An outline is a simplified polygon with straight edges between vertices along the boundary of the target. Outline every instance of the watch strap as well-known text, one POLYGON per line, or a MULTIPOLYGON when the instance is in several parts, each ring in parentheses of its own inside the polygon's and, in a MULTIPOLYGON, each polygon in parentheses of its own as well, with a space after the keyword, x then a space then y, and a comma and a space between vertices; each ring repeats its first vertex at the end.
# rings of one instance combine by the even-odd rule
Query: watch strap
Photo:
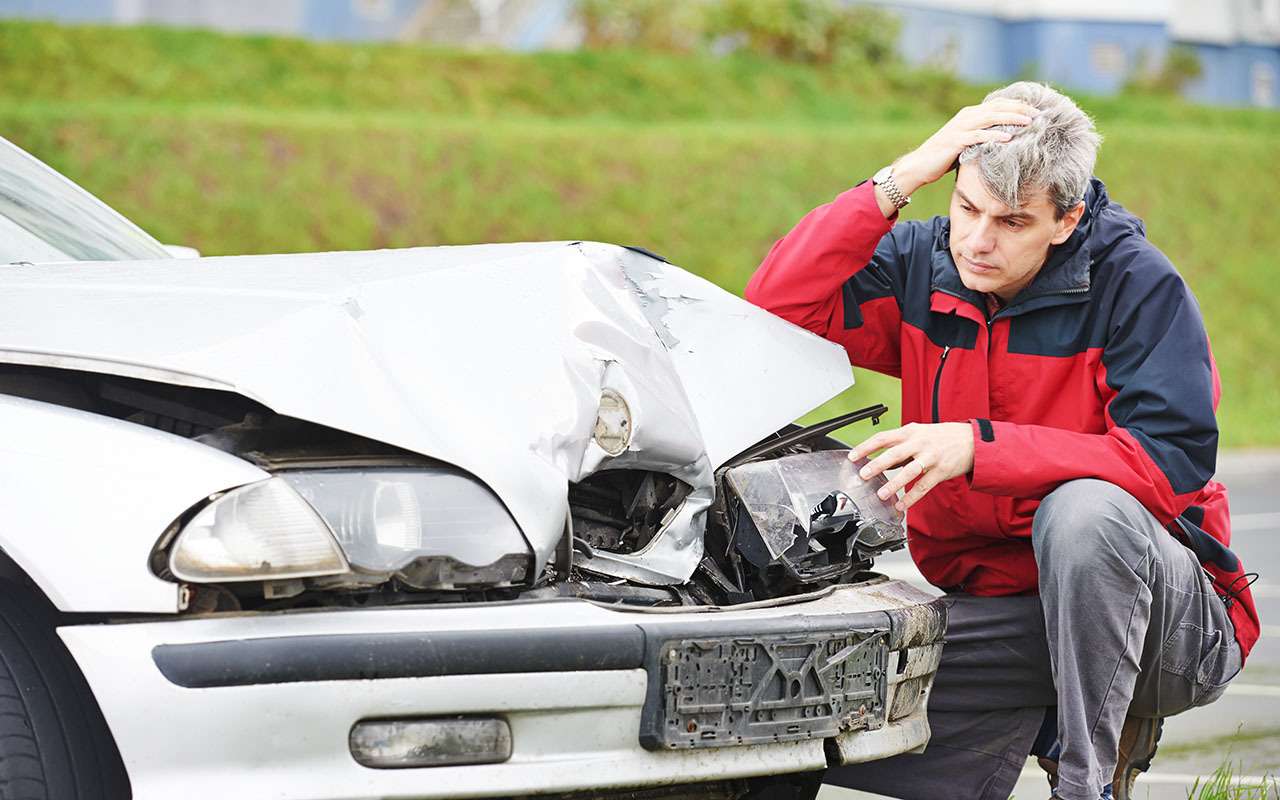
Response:
POLYGON ((910 198, 901 191, 896 182, 891 171, 886 171, 888 174, 877 174, 873 182, 884 190, 885 194, 894 205, 896 209, 900 209, 910 203, 910 198))

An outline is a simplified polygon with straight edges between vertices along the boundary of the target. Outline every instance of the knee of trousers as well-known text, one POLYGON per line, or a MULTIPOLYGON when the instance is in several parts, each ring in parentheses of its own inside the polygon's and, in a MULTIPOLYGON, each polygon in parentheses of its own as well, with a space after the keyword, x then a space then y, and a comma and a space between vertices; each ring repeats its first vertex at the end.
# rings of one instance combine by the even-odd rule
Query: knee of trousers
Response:
POLYGON ((1044 557, 1052 557, 1060 566, 1074 562, 1091 563, 1108 553, 1125 551, 1130 549, 1145 550, 1149 543, 1148 528, 1152 527, 1149 513, 1136 498, 1116 485, 1098 479, 1078 479, 1062 484, 1044 498, 1033 517, 1032 542, 1038 562, 1044 557))

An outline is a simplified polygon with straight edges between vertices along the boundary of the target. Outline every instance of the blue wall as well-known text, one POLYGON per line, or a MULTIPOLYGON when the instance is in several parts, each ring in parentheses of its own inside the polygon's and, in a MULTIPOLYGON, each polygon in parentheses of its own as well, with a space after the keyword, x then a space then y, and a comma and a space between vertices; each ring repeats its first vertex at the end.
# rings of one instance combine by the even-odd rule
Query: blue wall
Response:
POLYGON ((1255 70, 1269 72, 1272 88, 1271 107, 1280 106, 1280 49, 1248 45, 1224 46, 1197 44, 1194 48, 1201 62, 1203 76, 1188 87, 1187 96, 1201 102, 1225 103, 1235 105, 1254 105, 1255 70))
POLYGON ((1168 47, 1168 37, 1164 24, 1043 20, 1007 23, 1005 27, 1005 76, 1029 75, 1057 84, 1088 92, 1109 93, 1117 91, 1139 64, 1159 63, 1168 47), (1099 62, 1096 52, 1103 48, 1118 57, 1110 67, 1099 62))
POLYGON ((948 66, 964 79, 986 83, 1006 82, 1023 77, 1044 80, 1075 89, 1103 93, 1115 92, 1141 61, 1158 64, 1170 43, 1164 24, 1050 20, 1005 21, 989 16, 886 3, 881 5, 902 20, 900 50, 910 63, 948 66), (1120 57, 1116 69, 1107 72, 1094 58, 1095 47, 1101 45, 1120 57))
POLYGON ((525 20, 523 28, 508 45, 517 50, 530 51, 541 49, 557 32, 574 19, 576 12, 575 0, 542 0, 536 11, 525 20))
POLYGON ((420 0, 385 0, 389 12, 380 18, 367 16, 358 12, 353 1, 310 0, 304 3, 302 27, 298 34, 309 38, 333 40, 364 41, 395 40, 417 10, 424 5, 420 0))
MULTIPOLYGON (((980 83, 1002 83, 1021 78, 1034 78, 1075 90, 1105 94, 1115 92, 1140 68, 1159 65, 1175 42, 1170 40, 1166 24, 1146 22, 1104 22, 1084 20, 1042 20, 1006 21, 987 15, 916 7, 883 1, 876 4, 892 12, 902 21, 901 52, 910 63, 938 65, 952 69, 962 78, 980 83)), ((1280 47, 1245 45, 1222 46, 1191 44, 1202 61, 1203 77, 1187 88, 1189 97, 1200 102, 1239 105, 1257 105, 1255 71, 1268 70, 1273 88, 1268 104, 1280 108, 1280 47)))
POLYGON ((932 64, 954 70, 957 75, 971 81, 994 82, 1005 80, 1006 72, 1001 56, 1005 40, 1004 23, 991 17, 963 13, 888 4, 881 4, 902 22, 899 50, 910 63, 932 64))
POLYGON ((12 17, 87 23, 106 23, 114 21, 115 7, 113 0, 0 0, 0 17, 12 17))

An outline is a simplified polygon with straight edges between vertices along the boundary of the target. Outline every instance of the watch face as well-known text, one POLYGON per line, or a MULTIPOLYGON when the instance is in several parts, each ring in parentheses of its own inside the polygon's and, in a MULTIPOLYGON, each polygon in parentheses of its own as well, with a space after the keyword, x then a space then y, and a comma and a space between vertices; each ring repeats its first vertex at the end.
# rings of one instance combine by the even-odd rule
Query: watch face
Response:
POLYGON ((876 172, 872 179, 872 183, 877 184, 881 183, 892 175, 892 165, 888 165, 876 172))

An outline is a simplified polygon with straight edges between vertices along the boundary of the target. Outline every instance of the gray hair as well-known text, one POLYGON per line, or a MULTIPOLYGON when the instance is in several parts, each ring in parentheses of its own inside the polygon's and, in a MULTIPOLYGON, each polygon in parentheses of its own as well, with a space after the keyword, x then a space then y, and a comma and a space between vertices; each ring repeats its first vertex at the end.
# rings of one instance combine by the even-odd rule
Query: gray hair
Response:
POLYGON ((1059 219, 1082 200, 1092 175, 1101 138, 1092 121, 1071 99, 1044 84, 1021 81, 989 93, 983 102, 1001 98, 1017 100, 1041 110, 1027 126, 997 126, 1013 135, 1009 142, 991 142, 973 145, 964 149, 959 158, 959 164, 976 162, 985 187, 999 201, 1010 208, 1018 208, 1025 194, 1045 189, 1059 219))

